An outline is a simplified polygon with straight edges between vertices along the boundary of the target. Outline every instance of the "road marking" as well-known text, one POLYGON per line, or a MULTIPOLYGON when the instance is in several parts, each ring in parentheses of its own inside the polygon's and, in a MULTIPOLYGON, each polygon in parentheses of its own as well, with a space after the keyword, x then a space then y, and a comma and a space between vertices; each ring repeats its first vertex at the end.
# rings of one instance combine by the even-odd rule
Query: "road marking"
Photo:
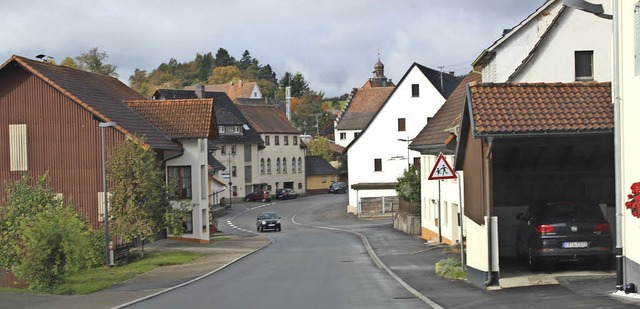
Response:
POLYGON ((444 308, 429 298, 418 291, 403 280, 398 276, 380 259, 371 246, 367 238, 361 233, 353 231, 336 228, 306 224, 300 223, 295 220, 296 216, 300 213, 311 209, 316 207, 308 207, 310 208, 303 209, 295 213, 292 217, 292 222, 297 225, 303 226, 307 226, 322 229, 328 230, 345 232, 349 233, 354 234, 360 237, 363 242, 367 252, 373 261, 378 267, 383 269, 393 278, 399 283, 408 291, 434 309, 444 309, 444 308))

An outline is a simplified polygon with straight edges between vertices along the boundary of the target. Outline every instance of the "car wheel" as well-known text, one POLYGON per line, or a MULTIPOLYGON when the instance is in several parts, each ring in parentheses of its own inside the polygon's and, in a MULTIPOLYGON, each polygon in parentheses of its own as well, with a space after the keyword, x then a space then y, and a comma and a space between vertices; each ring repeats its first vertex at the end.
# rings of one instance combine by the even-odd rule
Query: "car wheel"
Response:
POLYGON ((257 227, 257 231, 259 232, 260 231, 260 227, 258 225, 257 227))
POLYGON ((277 230, 277 232, 280 232, 281 231, 281 227, 278 227, 277 230))

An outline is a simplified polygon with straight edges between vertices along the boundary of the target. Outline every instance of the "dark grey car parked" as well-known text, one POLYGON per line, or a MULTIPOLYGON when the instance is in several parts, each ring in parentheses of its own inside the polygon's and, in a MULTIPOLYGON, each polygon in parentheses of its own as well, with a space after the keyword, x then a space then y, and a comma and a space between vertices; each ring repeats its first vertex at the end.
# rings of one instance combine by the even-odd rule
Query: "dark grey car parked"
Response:
POLYGON ((519 257, 526 258, 531 270, 538 270, 543 266, 551 267, 556 260, 573 260, 589 259, 599 261, 601 268, 608 268, 612 260, 612 240, 609 223, 605 219, 601 210, 594 202, 544 202, 532 204, 526 213, 517 214, 517 218, 523 221, 518 231, 516 249, 519 257))

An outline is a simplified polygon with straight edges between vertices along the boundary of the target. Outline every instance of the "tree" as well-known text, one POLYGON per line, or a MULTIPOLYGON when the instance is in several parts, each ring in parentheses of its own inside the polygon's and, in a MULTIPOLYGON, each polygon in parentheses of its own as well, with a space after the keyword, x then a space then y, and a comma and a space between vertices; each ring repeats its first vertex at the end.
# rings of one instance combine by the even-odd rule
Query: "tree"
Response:
POLYGON ((310 155, 323 157, 328 162, 332 161, 332 156, 333 154, 330 148, 329 141, 328 139, 322 136, 314 136, 307 144, 308 150, 310 155))
POLYGON ((224 67, 217 67, 213 70, 213 74, 210 77, 208 81, 209 84, 222 84, 227 83, 238 80, 242 75, 239 69, 235 66, 226 66, 224 67))
POLYGON ((303 129, 303 131, 308 132, 307 129, 314 128, 313 131, 317 131, 327 123, 327 116, 322 108, 322 104, 324 101, 322 93, 307 92, 301 98, 295 109, 295 113, 292 118, 293 122, 299 128, 303 129))
POLYGON ((282 90, 282 99, 284 99, 284 88, 290 85, 291 89, 291 97, 300 97, 310 91, 308 83, 305 79, 303 75, 299 72, 293 75, 287 71, 282 78, 279 83, 282 90))
POLYGON ((180 210, 173 208, 169 201, 169 191, 164 180, 164 174, 156 163, 154 152, 150 149, 146 149, 131 140, 127 140, 120 144, 109 159, 107 166, 107 176, 111 184, 110 213, 114 218, 112 226, 113 233, 126 242, 140 239, 144 248, 144 241, 149 239, 157 232, 164 228, 168 228, 170 232, 176 235, 181 235, 181 223, 180 210))
POLYGON ((215 57, 214 64, 215 67, 219 67, 232 66, 236 64, 236 59, 229 55, 229 54, 227 50, 223 48, 219 48, 217 52, 215 57))
POLYGON ((78 69, 78 64, 74 59, 70 57, 66 57, 65 60, 64 58, 60 64, 62 66, 70 67, 71 68, 78 69))
POLYGON ((204 82, 208 80, 211 73, 213 69, 214 64, 214 60, 213 56, 211 52, 202 55, 197 53, 194 61, 196 68, 197 72, 196 76, 199 81, 204 82))
POLYGON ((48 185, 48 177, 45 175, 38 178, 24 176, 18 181, 9 183, 6 188, 8 197, 6 205, 0 206, 0 266, 29 283, 30 290, 48 291, 56 284, 62 281, 64 277, 78 270, 98 265, 102 262, 104 238, 101 233, 91 230, 88 223, 77 213, 74 206, 64 202, 48 185))
POLYGON ((106 52, 99 52, 97 47, 89 49, 89 52, 81 54, 82 55, 76 57, 77 64, 79 69, 91 72, 102 75, 114 77, 118 77, 118 74, 116 72, 117 66, 110 64, 106 64, 103 62, 108 56, 106 52))
POLYGON ((238 61, 238 65, 239 69, 244 70, 246 70, 252 65, 253 59, 250 54, 248 50, 245 50, 242 55, 242 58, 238 61))
POLYGON ((419 169, 413 168, 407 168, 401 176, 397 178, 397 183, 395 187, 398 197, 405 200, 413 203, 420 202, 421 196, 420 172, 419 169))

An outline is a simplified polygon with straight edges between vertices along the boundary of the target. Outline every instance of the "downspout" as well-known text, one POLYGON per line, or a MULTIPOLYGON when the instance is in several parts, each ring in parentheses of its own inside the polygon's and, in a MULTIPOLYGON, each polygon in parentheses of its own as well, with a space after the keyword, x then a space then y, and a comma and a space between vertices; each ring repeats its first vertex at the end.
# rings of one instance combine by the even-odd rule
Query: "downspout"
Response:
POLYGON ((492 235, 491 230, 492 226, 491 213, 491 200, 490 195, 491 191, 490 180, 490 158, 492 154, 493 141, 493 137, 487 137, 488 146, 487 153, 484 160, 485 190, 485 198, 487 218, 487 231, 488 253, 488 266, 487 279, 484 283, 485 286, 489 286, 492 281, 492 235))
POLYGON ((623 264, 622 229, 622 208, 621 183, 623 178, 622 174, 621 159, 621 101, 620 92, 622 80, 619 75, 620 64, 619 45, 619 22, 620 18, 618 9, 619 1, 613 0, 613 69, 612 91, 614 110, 614 156, 615 163, 614 167, 615 171, 615 201, 616 223, 616 246, 615 250, 616 258, 616 289, 622 292, 624 283, 623 272, 623 264))

